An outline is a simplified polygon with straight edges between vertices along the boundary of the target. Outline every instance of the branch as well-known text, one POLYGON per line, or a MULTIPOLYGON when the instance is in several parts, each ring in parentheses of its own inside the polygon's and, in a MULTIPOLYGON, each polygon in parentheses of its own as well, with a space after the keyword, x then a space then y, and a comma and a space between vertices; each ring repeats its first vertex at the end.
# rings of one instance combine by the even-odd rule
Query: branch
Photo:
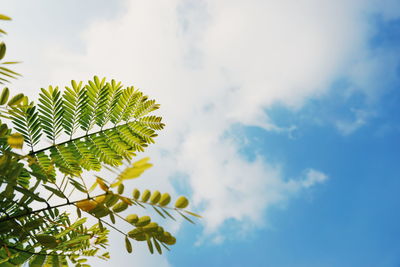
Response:
MULTIPOLYGON (((56 146, 60 146, 86 137, 90 137, 99 133, 103 133, 102 132, 115 129, 121 126, 124 126, 125 124, 120 124, 122 125, 115 125, 112 127, 105 130, 101 129, 98 131, 88 134, 87 133, 79 137, 72 138, 66 141, 46 147, 42 149, 35 151, 32 150, 29 154, 30 155, 38 154, 39 153, 47 150, 51 148, 56 146)), ((131 122, 138 122, 135 120, 131 122)), ((130 123, 128 122, 125 123, 128 124, 126 123, 130 123)))
POLYGON ((45 211, 53 209, 58 208, 65 206, 72 205, 78 202, 89 199, 91 200, 97 197, 102 196, 107 194, 106 192, 105 194, 101 194, 96 196, 85 199, 82 199, 71 202, 68 202, 66 203, 53 206, 49 206, 45 208, 39 209, 24 213, 13 216, 8 217, 0 219, 0 223, 10 220, 18 218, 25 216, 29 216, 29 215, 45 211))

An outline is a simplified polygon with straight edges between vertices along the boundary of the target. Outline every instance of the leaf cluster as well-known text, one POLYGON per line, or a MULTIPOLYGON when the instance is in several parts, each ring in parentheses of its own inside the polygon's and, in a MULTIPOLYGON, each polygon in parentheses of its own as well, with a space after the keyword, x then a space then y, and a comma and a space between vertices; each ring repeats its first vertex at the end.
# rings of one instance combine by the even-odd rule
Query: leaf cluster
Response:
MULTIPOLYGON (((134 156, 153 143, 158 131, 164 128, 161 117, 149 114, 160 107, 157 103, 132 86, 125 87, 118 81, 95 77, 86 83, 71 80, 71 85, 62 89, 52 86, 40 90, 37 104, 21 94, 11 97, 9 89, 4 87, 0 95, 0 194, 0 266, 21 266, 26 263, 30 266, 88 266, 86 258, 95 256, 107 260, 110 256, 106 249, 108 245, 108 234, 110 230, 118 231, 123 237, 127 252, 132 253, 135 242, 145 242, 152 254, 155 250, 160 254, 176 242, 176 238, 148 215, 135 213, 123 214, 134 208, 145 209, 149 207, 163 219, 169 218, 175 220, 175 213, 194 223, 188 216, 201 217, 187 210, 188 200, 182 196, 178 198, 173 206, 169 206, 172 198, 169 194, 156 191, 134 189, 131 195, 124 195, 126 181, 140 177, 152 165, 147 157, 130 164, 134 156), (88 179, 83 177, 84 171, 100 171, 103 167, 115 172, 115 180, 109 181, 96 174, 96 181, 88 188, 88 179), (120 223, 128 224, 130 229, 127 233, 119 228, 120 223), (67 207, 76 207, 76 214, 69 213, 67 207), (119 171, 118 167, 123 164, 128 165, 123 171, 119 171), (95 219, 95 223, 90 223, 84 215, 95 219), (24 145, 29 148, 29 152, 24 154, 24 145), (78 193, 86 196, 77 198, 78 193), (93 194, 100 189, 101 194, 93 194)), ((1 62, 6 52, 6 45, 0 42, 0 83, 8 82, 7 78, 17 78, 18 74, 2 66, 13 62, 1 62)), ((9 20, 8 16, 0 15, 0 20, 9 20)), ((1 28, 0 34, 6 34, 1 28)))

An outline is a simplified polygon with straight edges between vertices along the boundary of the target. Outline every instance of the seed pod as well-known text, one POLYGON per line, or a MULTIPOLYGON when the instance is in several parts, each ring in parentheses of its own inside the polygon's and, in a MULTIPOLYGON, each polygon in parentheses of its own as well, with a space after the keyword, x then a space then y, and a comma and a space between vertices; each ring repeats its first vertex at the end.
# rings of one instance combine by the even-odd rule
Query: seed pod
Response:
POLYGON ((135 188, 132 193, 133 197, 133 198, 137 200, 140 196, 140 191, 139 190, 135 188))
POLYGON ((128 204, 122 201, 118 203, 113 206, 112 210, 117 213, 120 212, 121 212, 128 208, 128 204))
POLYGON ((154 191, 152 195, 151 194, 150 202, 153 204, 157 204, 161 197, 161 195, 159 191, 154 191))
POLYGON ((181 209, 182 209, 186 208, 189 204, 189 202, 187 198, 183 196, 180 196, 175 203, 175 207, 181 209))
POLYGON ((125 238, 125 245, 128 253, 131 253, 132 251, 132 246, 128 238, 126 236, 125 238))
POLYGON ((163 193, 161 197, 159 203, 160 206, 165 206, 169 204, 171 200, 171 196, 167 193, 163 193))
POLYGON ((131 214, 127 216, 126 219, 129 223, 134 224, 138 221, 138 215, 136 214, 131 214))
POLYGON ((149 224, 151 220, 152 219, 148 216, 142 216, 142 218, 141 216, 135 224, 136 227, 143 227, 149 224))
POLYGON ((120 183, 117 190, 118 192, 118 194, 123 194, 124 190, 124 186, 121 182, 121 185, 120 183))
POLYGON ((141 201, 143 202, 147 202, 150 197, 151 193, 150 191, 146 189, 143 193, 142 196, 141 201))

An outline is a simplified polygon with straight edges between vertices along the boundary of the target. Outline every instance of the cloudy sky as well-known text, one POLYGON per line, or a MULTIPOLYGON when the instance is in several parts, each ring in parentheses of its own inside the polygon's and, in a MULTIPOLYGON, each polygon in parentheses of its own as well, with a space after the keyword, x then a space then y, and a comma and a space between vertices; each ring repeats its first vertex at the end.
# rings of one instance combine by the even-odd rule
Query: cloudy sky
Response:
POLYGON ((160 113, 168 125, 143 156, 150 156, 155 166, 131 186, 188 195, 191 200, 191 208, 205 217, 196 225, 167 223, 176 233, 178 240, 172 251, 161 256, 150 256, 142 246, 137 245, 134 255, 127 255, 119 236, 112 234, 111 260, 107 262, 92 261, 95 266, 157 266, 400 266, 400 196, 400 0, 300 0, 296 1, 248 0, 158 0, 152 1, 118 0, 57 1, 45 0, 0 0, 2 12, 14 18, 3 27, 7 30, 8 58, 24 62, 15 68, 25 76, 12 84, 11 89, 34 97, 40 88, 50 85, 66 86, 71 79, 86 81, 96 75, 120 80, 126 85, 133 85, 161 103, 160 113))

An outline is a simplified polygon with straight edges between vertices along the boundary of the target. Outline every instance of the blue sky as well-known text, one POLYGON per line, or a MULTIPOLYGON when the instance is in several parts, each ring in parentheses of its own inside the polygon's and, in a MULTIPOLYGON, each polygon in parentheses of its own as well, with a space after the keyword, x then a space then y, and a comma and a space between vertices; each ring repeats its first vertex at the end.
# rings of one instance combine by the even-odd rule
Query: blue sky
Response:
POLYGON ((123 253, 123 244, 114 233, 111 239, 112 260, 106 263, 94 261, 93 266, 128 266, 127 261, 147 266, 400 266, 399 224, 400 150, 400 2, 396 0, 330 1, 217 1, 172 0, 168 1, 64 1, 20 1, 2 0, 3 12, 15 19, 7 26, 10 57, 24 60, 18 69, 25 77, 13 84, 12 89, 35 96, 39 88, 49 85, 65 85, 72 79, 88 80, 94 75, 107 76, 138 87, 162 104, 160 112, 168 126, 156 144, 143 154, 151 157, 155 167, 131 186, 189 195, 193 209, 205 216, 196 226, 166 222, 177 235, 178 241, 170 253, 162 256, 149 256, 144 247, 138 246, 134 255, 123 253))

